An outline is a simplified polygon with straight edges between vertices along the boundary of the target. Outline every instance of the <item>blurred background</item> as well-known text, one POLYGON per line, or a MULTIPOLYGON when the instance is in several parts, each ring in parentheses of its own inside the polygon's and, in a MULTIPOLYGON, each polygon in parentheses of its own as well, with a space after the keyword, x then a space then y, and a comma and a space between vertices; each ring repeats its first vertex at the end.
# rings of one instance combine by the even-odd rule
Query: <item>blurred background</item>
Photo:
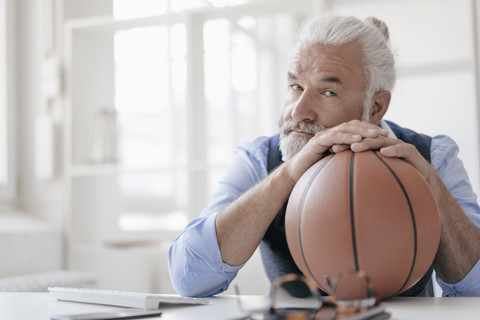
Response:
MULTIPOLYGON (((392 46, 397 57, 398 80, 386 118, 418 131, 432 135, 447 134, 456 140, 475 191, 479 192, 479 16, 479 1, 467 0, 0 0, 0 260, 0 291, 40 291, 51 285, 85 286, 109 289, 173 293, 168 274, 166 252, 171 241, 206 205, 238 144, 261 135, 274 135, 283 105, 288 57, 301 24, 315 16, 332 13, 363 17, 376 16, 389 25, 392 46)), ((241 293, 266 294, 270 289, 259 257, 256 253, 238 275, 241 293)))

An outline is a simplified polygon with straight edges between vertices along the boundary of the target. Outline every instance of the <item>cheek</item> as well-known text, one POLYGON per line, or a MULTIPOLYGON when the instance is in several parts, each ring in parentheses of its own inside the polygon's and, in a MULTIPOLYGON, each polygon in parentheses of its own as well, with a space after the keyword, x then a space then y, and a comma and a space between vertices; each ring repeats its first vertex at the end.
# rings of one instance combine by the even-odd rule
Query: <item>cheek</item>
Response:
POLYGON ((349 105, 342 103, 334 103, 332 104, 323 104, 320 111, 318 116, 319 122, 327 128, 331 127, 354 120, 361 120, 362 113, 363 107, 357 104, 353 105, 349 105))
POLYGON ((336 122, 341 123, 348 122, 352 120, 361 120, 362 117, 363 107, 364 106, 356 104, 354 105, 349 107, 338 109, 334 118, 336 122))

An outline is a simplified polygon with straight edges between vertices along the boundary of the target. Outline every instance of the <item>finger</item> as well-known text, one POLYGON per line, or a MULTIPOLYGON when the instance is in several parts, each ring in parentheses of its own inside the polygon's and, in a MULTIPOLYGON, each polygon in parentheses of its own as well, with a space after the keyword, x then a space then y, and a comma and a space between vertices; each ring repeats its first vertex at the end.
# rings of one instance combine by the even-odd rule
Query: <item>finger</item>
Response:
POLYGON ((428 181, 432 173, 433 168, 420 154, 417 149, 413 145, 405 143, 400 143, 394 145, 383 147, 379 150, 381 154, 387 157, 392 157, 401 158, 405 160, 415 167, 424 177, 428 181))
POLYGON ((380 148, 380 153, 387 157, 393 157, 402 158, 413 164, 415 166, 419 159, 423 159, 423 157, 419 154, 417 150, 413 145, 405 143, 400 143, 388 146, 380 148))
POLYGON ((357 152, 361 152, 369 150, 374 150, 389 146, 395 145, 402 142, 401 140, 388 138, 387 137, 379 136, 380 137, 370 138, 365 138, 358 142, 352 144, 351 147, 352 151, 357 152))
POLYGON ((352 121, 345 123, 340 124, 334 127, 330 128, 333 132, 340 132, 352 134, 357 134, 363 137, 368 137, 372 138, 381 136, 388 137, 388 131, 370 123, 365 122, 357 120, 352 120, 352 121))
POLYGON ((335 145, 350 145, 353 143, 359 142, 362 140, 362 136, 358 134, 354 134, 347 132, 341 131, 335 128, 332 128, 325 131, 318 133, 312 140, 325 147, 329 148, 335 145))
POLYGON ((395 144, 387 145, 381 148, 380 149, 381 154, 388 157, 394 157, 403 158, 407 160, 412 160, 416 157, 417 151, 417 150, 413 145, 405 143, 399 143, 395 144))
POLYGON ((318 133, 312 138, 302 150, 302 154, 303 154, 309 158, 317 157, 322 157, 325 152, 329 150, 332 152, 341 152, 339 150, 344 150, 348 149, 351 144, 357 142, 361 141, 362 137, 359 135, 354 135, 347 133, 337 131, 332 129, 329 129, 318 133), (344 147, 338 147, 340 146, 346 146, 344 147))
POLYGON ((403 153, 401 153, 399 152, 399 148, 392 146, 387 146, 389 147, 384 147, 380 149, 381 154, 387 157, 403 157, 403 153))
POLYGON ((330 148, 331 152, 334 153, 338 153, 343 151, 348 150, 350 149, 350 145, 346 145, 344 144, 342 145, 335 145, 330 148))

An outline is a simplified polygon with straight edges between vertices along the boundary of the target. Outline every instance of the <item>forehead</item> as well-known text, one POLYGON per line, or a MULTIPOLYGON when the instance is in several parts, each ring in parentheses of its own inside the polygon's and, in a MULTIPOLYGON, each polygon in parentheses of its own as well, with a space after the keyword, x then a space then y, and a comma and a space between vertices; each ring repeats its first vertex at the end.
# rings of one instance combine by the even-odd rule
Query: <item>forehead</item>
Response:
POLYGON ((363 61, 363 54, 358 44, 351 43, 339 46, 329 46, 317 44, 301 49, 291 57, 289 73, 297 77, 326 77, 324 76, 336 77, 346 82, 349 80, 359 82, 366 83, 366 78, 363 61))

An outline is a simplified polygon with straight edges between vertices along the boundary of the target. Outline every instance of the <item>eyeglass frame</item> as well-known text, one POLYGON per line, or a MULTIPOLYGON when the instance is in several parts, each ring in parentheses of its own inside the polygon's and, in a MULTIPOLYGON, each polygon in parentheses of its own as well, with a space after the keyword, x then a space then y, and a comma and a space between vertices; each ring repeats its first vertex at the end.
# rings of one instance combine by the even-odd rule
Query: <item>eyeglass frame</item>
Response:
MULTIPOLYGON (((314 308, 298 308, 296 312, 300 313, 304 313, 305 319, 311 314, 321 309, 325 306, 334 306, 336 314, 352 314, 365 311, 372 308, 377 304, 377 300, 369 279, 367 275, 364 271, 359 271, 355 272, 343 272, 338 274, 331 280, 325 275, 325 280, 329 288, 328 296, 321 296, 318 287, 313 281, 301 274, 293 273, 287 273, 275 279, 272 284, 272 293, 269 297, 269 307, 261 310, 247 310, 243 308, 240 298, 239 286, 235 284, 235 290, 237 297, 237 302, 239 309, 250 314, 241 319, 247 320, 252 319, 251 314, 261 313, 280 316, 279 311, 290 309, 288 308, 275 308, 276 300, 279 290, 283 284, 292 281, 300 281, 307 285, 310 291, 319 302, 319 306, 314 308), (350 274, 354 274, 365 280, 367 287, 367 298, 363 299, 343 300, 337 299, 336 291, 339 280, 343 277, 350 274)), ((292 314, 295 312, 291 310, 292 314)))

